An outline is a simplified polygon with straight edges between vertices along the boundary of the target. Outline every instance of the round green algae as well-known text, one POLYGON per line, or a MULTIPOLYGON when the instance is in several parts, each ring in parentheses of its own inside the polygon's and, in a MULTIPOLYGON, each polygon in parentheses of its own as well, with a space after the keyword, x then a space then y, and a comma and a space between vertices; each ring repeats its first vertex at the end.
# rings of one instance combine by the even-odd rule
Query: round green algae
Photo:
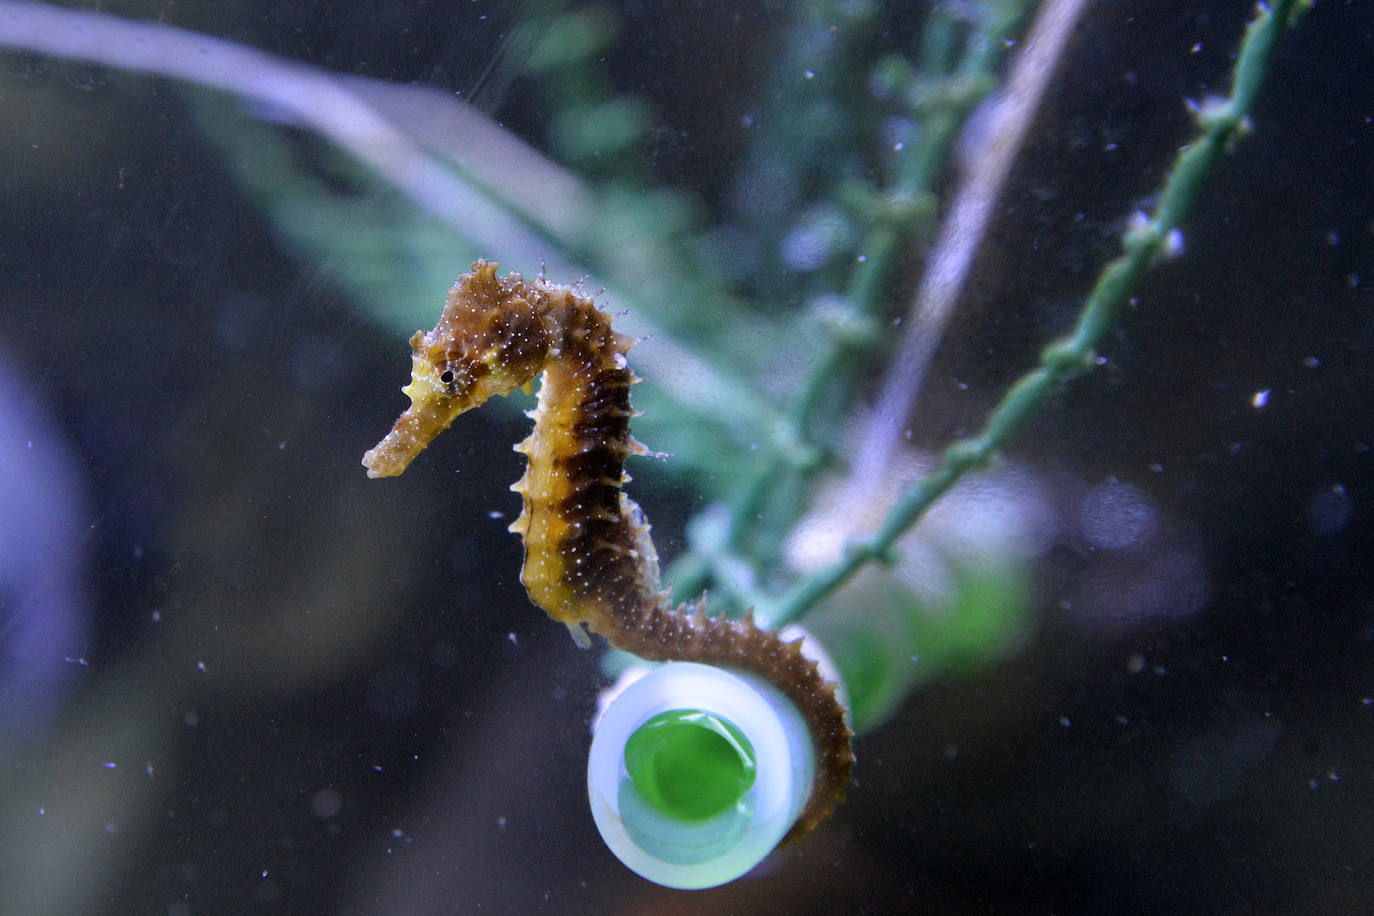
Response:
POLYGON ((625 743, 624 758, 628 775, 643 798, 665 815, 686 821, 704 820, 736 806, 754 784, 757 764, 753 746, 734 724, 714 714, 692 709, 679 709, 658 714, 637 728, 625 743))

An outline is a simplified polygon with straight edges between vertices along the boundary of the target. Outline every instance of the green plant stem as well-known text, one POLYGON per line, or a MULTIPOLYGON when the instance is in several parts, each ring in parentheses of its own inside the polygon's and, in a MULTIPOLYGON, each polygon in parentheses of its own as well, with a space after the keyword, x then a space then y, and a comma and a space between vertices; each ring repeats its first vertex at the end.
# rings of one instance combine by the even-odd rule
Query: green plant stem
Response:
POLYGON ((1270 7, 1263 6, 1248 26, 1234 71, 1230 98, 1204 103, 1197 111, 1202 134, 1181 153, 1169 175, 1152 217, 1128 231, 1123 241, 1124 253, 1105 267, 1091 291, 1072 332, 1044 349, 1040 364, 1016 381, 990 416, 981 434, 955 443, 946 450, 940 465, 913 483, 892 508, 875 534, 847 545, 843 558, 810 574, 765 610, 768 624, 779 627, 797 620, 873 560, 890 561, 892 547, 942 494, 949 490, 967 471, 984 463, 1007 443, 1029 416, 1067 380, 1092 368, 1097 362, 1095 347, 1113 323, 1120 308, 1187 213, 1209 169, 1231 141, 1247 127, 1246 117, 1265 75, 1271 54, 1281 33, 1310 4, 1310 0, 1278 0, 1270 7))
MULTIPOLYGON (((892 179, 888 187, 859 193, 866 200, 871 226, 857 250, 863 255, 851 271, 844 300, 854 319, 828 336, 785 420, 794 445, 813 443, 834 433, 864 363, 859 354, 881 342, 879 334, 855 334, 853 328, 876 320, 900 254, 931 229, 936 211, 933 193, 944 173, 949 151, 965 119, 996 86, 995 73, 1007 49, 1006 38, 1013 33, 1032 4, 1020 0, 983 4, 978 21, 969 31, 956 57, 956 24, 942 12, 932 11, 922 39, 921 68, 908 89, 911 107, 922 128, 919 140, 892 154, 892 179)), ((776 449, 749 474, 732 499, 725 541, 707 550, 695 544, 667 575, 679 598, 690 598, 712 583, 719 598, 742 609, 756 597, 735 587, 723 567, 737 568, 746 555, 754 568, 767 568, 797 516, 802 496, 825 454, 820 448, 793 448, 789 454, 776 449)))

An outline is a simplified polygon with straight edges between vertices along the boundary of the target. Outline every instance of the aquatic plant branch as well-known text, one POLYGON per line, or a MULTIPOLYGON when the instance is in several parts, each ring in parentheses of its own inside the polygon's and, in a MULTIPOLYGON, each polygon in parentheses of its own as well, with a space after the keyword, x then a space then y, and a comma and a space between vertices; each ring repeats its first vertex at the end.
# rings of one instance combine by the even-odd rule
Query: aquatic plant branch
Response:
MULTIPOLYGON (((576 226, 583 224, 595 195, 585 183, 500 127, 476 109, 438 91, 328 73, 250 47, 160 23, 133 21, 101 13, 9 0, 0 0, 0 46, 90 62, 206 86, 257 103, 265 116, 290 121, 320 134, 362 161, 413 202, 483 250, 501 252, 503 261, 530 269, 542 264, 551 275, 590 277, 590 273, 561 254, 579 248, 576 226)), ((622 324, 633 335, 655 341, 636 355, 636 362, 680 403, 725 429, 735 443, 758 441, 761 429, 767 445, 794 460, 808 452, 791 423, 737 373, 711 362, 656 325, 633 296, 607 284, 606 299, 629 312, 622 324)))
POLYGON ((1195 108, 1201 134, 1182 150, 1169 175, 1152 216, 1138 219, 1122 240, 1124 253, 1104 268, 1089 295, 1072 332, 1043 349, 1040 364, 1016 381, 990 416, 980 435, 954 443, 946 450, 939 466, 916 481, 904 492, 873 536, 848 544, 842 559, 813 572, 762 612, 770 626, 783 626, 798 619, 872 561, 888 561, 896 541, 914 525, 928 508, 969 470, 985 462, 1007 443, 1030 415, 1069 379, 1090 370, 1098 362, 1095 347, 1113 323, 1119 310, 1158 255, 1170 252, 1171 240, 1201 187, 1207 172, 1231 142, 1248 129, 1248 112, 1262 82, 1279 35, 1310 5, 1310 0, 1278 0, 1270 6, 1261 5, 1255 19, 1248 25, 1233 73, 1231 96, 1207 101, 1195 108))
MULTIPOLYGON (((894 178, 886 189, 868 195, 870 229, 857 250, 861 253, 851 272, 843 300, 862 322, 877 316, 900 251, 924 237, 938 210, 935 195, 955 133, 973 108, 990 92, 1008 39, 1023 18, 1027 3, 991 3, 980 9, 977 24, 968 35, 960 57, 950 62, 952 36, 940 10, 933 10, 923 38, 922 73, 917 74, 908 93, 921 124, 919 139, 908 148, 904 145, 892 155, 894 178)), ((800 427, 830 427, 842 418, 835 414, 823 415, 819 409, 820 396, 828 389, 851 386, 857 369, 853 354, 858 345, 877 343, 878 334, 861 339, 852 334, 832 333, 827 348, 821 353, 792 414, 800 427)), ((841 407, 849 398, 835 400, 841 407)))
POLYGON ((467 236, 478 226, 483 246, 502 251, 506 259, 534 265, 544 262, 551 271, 577 276, 584 272, 548 254, 547 233, 566 245, 594 201, 583 181, 498 125, 479 110, 439 90, 329 73, 245 45, 160 23, 131 20, 102 13, 12 0, 0 0, 0 46, 52 55, 171 78, 220 90, 259 104, 266 117, 298 124, 322 135, 367 164, 421 208, 467 236))
POLYGON ((970 121, 960 142, 962 149, 975 152, 934 247, 875 408, 861 433, 850 478, 859 500, 881 481, 906 429, 930 358, 937 348, 965 285, 975 256, 981 245, 1010 170, 1018 155, 1047 88, 1063 56, 1068 40, 1087 5, 1087 0, 1046 0, 1029 32, 1004 88, 986 101, 970 121))
MULTIPOLYGON (((842 298, 843 314, 830 316, 828 331, 786 419, 796 444, 825 440, 842 421, 865 361, 855 357, 880 342, 877 319, 901 252, 927 236, 938 208, 935 196, 955 134, 968 115, 996 85, 995 75, 1009 42, 1031 5, 1024 2, 991 2, 964 9, 969 25, 960 45, 957 24, 945 10, 933 10, 923 30, 916 71, 902 57, 879 63, 878 68, 900 71, 892 75, 896 90, 905 98, 908 113, 922 125, 918 140, 893 150, 889 155, 892 178, 884 188, 849 183, 835 193, 870 226, 860 244, 842 298)), ((740 577, 740 570, 766 568, 794 523, 810 481, 825 459, 822 441, 810 449, 795 448, 790 455, 774 452, 757 464, 730 501, 725 533, 707 543, 688 538, 691 548, 669 571, 679 597, 686 600, 712 584, 717 596, 740 610, 758 603, 758 594, 740 577), (784 506, 786 511, 769 511, 769 506, 784 506)))
MULTIPOLYGON (((484 243, 512 258, 535 265, 549 245, 482 190, 428 154, 338 79, 329 74, 259 50, 214 37, 158 23, 133 21, 96 12, 59 8, 41 4, 0 0, 0 46, 95 62, 124 69, 170 77, 219 89, 257 102, 323 135, 381 173, 421 208, 464 233, 479 225, 484 243)), ((574 265, 550 262, 549 267, 567 275, 579 275, 574 265)))

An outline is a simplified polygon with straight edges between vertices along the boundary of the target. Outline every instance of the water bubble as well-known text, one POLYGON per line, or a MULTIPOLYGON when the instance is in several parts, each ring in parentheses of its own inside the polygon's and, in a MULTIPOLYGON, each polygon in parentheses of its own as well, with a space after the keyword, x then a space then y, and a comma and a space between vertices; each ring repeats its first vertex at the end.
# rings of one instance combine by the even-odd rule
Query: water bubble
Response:
POLYGON ((1136 547, 1145 543, 1154 532, 1157 522, 1155 510, 1150 506, 1138 489, 1128 484, 1113 480, 1092 489, 1080 504, 1079 519, 1084 536, 1091 545, 1099 549, 1120 550, 1136 547))
POLYGON ((849 239, 850 229, 848 222, 839 210, 830 206, 821 206, 809 210, 782 242, 780 254, 782 261, 791 269, 801 272, 817 270, 849 239))
POLYGON ((1333 537, 1341 533, 1350 522, 1353 512, 1352 504, 1344 487, 1339 484, 1318 493, 1308 502, 1305 512, 1306 521, 1313 534, 1323 538, 1333 537))
POLYGON ((312 796, 310 804, 312 812, 317 819, 328 820, 338 815, 342 808, 342 795, 333 788, 326 787, 319 790, 312 796))

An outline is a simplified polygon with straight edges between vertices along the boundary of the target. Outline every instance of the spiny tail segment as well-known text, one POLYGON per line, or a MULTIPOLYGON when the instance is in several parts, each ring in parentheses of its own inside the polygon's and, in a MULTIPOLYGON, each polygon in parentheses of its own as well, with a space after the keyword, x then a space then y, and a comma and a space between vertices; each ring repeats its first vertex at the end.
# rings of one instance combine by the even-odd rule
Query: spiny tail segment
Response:
POLYGON ((637 505, 623 493, 625 458, 649 452, 630 435, 630 388, 636 381, 625 356, 633 340, 612 330, 610 318, 575 289, 512 275, 498 279, 494 262, 479 261, 453 285, 437 327, 412 337, 412 383, 404 389, 413 402, 382 442, 363 457, 370 477, 396 475, 459 414, 543 376, 533 432, 515 448, 528 457, 526 474, 511 488, 522 495, 523 511, 510 529, 522 536, 526 554, 521 576, 532 601, 570 629, 581 645, 589 644, 583 627, 604 637, 612 645, 653 661, 693 661, 752 672, 766 679, 792 700, 811 729, 817 770, 808 803, 788 839, 810 831, 841 798, 852 766, 851 733, 834 687, 800 651, 800 641, 785 644, 775 632, 759 629, 750 618, 734 621, 671 607, 659 585, 658 561, 647 523, 637 505))
POLYGON ((636 620, 627 622, 614 634, 601 633, 614 646, 651 661, 687 661, 747 671, 763 678, 787 696, 807 723, 817 765, 806 807, 784 840, 784 844, 812 830, 841 801, 855 760, 852 750, 852 731, 835 693, 837 685, 821 676, 817 662, 803 655, 801 639, 785 643, 776 631, 761 629, 754 624, 752 610, 741 620, 707 616, 699 605, 673 607, 662 601, 645 607, 636 620))

